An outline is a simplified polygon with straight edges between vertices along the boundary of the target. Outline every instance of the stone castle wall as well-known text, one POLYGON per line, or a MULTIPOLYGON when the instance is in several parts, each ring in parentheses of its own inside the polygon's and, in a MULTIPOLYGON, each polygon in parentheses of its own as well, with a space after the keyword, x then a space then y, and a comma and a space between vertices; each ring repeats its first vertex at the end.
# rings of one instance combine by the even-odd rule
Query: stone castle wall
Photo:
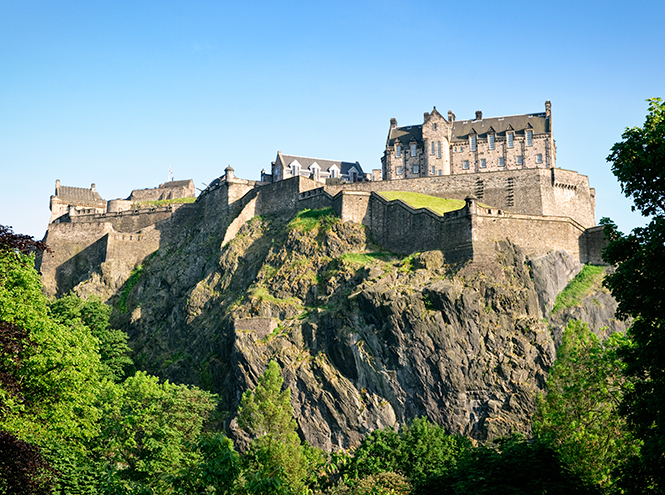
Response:
POLYGON ((51 224, 45 239, 54 251, 53 255, 46 254, 39 263, 47 294, 61 294, 69 290, 100 266, 107 267, 106 275, 114 286, 147 256, 159 248, 163 231, 170 229, 178 230, 199 221, 225 234, 223 244, 230 241, 244 223, 255 215, 271 215, 287 219, 304 208, 314 209, 332 207, 343 221, 352 221, 365 224, 375 242, 388 250, 404 254, 435 249, 443 250, 448 263, 485 259, 493 256, 495 242, 509 238, 533 257, 543 256, 550 251, 565 250, 581 262, 600 262, 603 239, 601 229, 584 230, 594 226, 594 191, 588 187, 588 178, 575 172, 557 169, 521 170, 323 186, 318 182, 302 176, 271 183, 260 183, 235 178, 232 169, 227 169, 227 174, 213 182, 199 197, 195 203, 108 213, 76 213, 62 216, 51 224), (473 193, 478 199, 469 199, 463 209, 439 215, 427 209, 416 209, 399 200, 388 201, 378 193, 395 190, 417 192, 441 197, 463 199, 473 193))

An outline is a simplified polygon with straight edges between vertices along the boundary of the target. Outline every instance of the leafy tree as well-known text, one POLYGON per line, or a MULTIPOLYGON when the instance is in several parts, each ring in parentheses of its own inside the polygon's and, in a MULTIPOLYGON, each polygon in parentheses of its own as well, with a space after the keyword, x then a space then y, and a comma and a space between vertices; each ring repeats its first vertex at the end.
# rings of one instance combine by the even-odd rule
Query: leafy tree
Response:
POLYGON ((606 277, 605 283, 618 302, 617 316, 634 318, 628 334, 634 344, 623 351, 622 356, 626 364, 626 374, 635 385, 624 397, 622 410, 636 436, 644 442, 639 461, 633 464, 633 475, 627 474, 631 480, 643 480, 642 489, 654 488, 665 492, 665 359, 665 272, 665 104, 658 98, 649 99, 649 112, 642 127, 628 128, 622 135, 622 140, 614 145, 608 159, 625 195, 633 199, 635 206, 643 215, 653 217, 646 227, 634 229, 629 235, 623 234, 608 218, 601 221, 605 226, 605 234, 610 242, 604 252, 604 260, 616 266, 615 272, 606 277))
POLYGON ((105 388, 100 397, 100 407, 102 411, 101 428, 95 451, 113 471, 109 485, 118 485, 128 489, 136 484, 163 492, 169 484, 171 475, 175 475, 181 467, 195 465, 201 460, 192 445, 198 440, 204 421, 215 406, 215 399, 213 395, 198 388, 164 382, 160 383, 158 378, 139 371, 119 385, 112 385, 105 388))
POLYGON ((313 472, 323 464, 323 456, 316 450, 302 445, 296 430, 297 425, 293 416, 293 411, 290 400, 290 389, 282 390, 283 380, 280 367, 275 361, 271 361, 253 392, 248 390, 243 395, 238 414, 238 424, 253 437, 247 457, 248 462, 247 489, 252 493, 302 493, 313 480, 313 472))
POLYGON ((597 489, 585 483, 561 461, 555 451, 544 443, 539 441, 529 442, 517 435, 490 445, 484 445, 468 450, 460 459, 455 467, 441 476, 434 477, 419 487, 415 492, 421 495, 464 495, 472 493, 478 495, 523 495, 540 494, 563 495, 586 495, 600 493, 597 489))
POLYGON ((232 440, 222 434, 214 434, 212 435, 203 435, 196 444, 196 448, 201 456, 201 461, 196 465, 188 469, 183 470, 182 474, 176 478, 174 484, 176 492, 184 495, 208 493, 212 492, 225 495, 234 493, 238 487, 241 473, 241 462, 240 455, 235 451, 232 440))
POLYGON ((356 450, 352 459, 342 471, 343 475, 350 481, 385 472, 393 472, 405 475, 412 483, 419 484, 433 476, 441 475, 455 466, 457 461, 471 446, 471 442, 465 437, 446 434, 445 429, 430 422, 425 418, 418 418, 405 425, 397 431, 392 428, 372 431, 356 450))
POLYGON ((103 368, 102 372, 105 377, 118 381, 125 377, 126 370, 134 365, 128 354, 130 349, 127 343, 128 337, 122 330, 109 328, 110 307, 102 303, 100 299, 93 296, 85 300, 72 293, 51 302, 49 306, 52 317, 61 324, 71 326, 82 324, 89 328, 93 336, 99 340, 99 353, 103 368))
POLYGON ((547 396, 539 398, 537 411, 534 417, 534 432, 539 439, 554 447, 563 461, 588 482, 607 488, 613 484, 612 470, 626 458, 639 453, 639 444, 628 431, 626 421, 618 412, 624 389, 629 385, 623 375, 625 366, 617 352, 630 344, 622 333, 615 333, 602 342, 583 322, 571 321, 564 331, 562 343, 557 352, 557 359, 551 369, 547 382, 547 396))

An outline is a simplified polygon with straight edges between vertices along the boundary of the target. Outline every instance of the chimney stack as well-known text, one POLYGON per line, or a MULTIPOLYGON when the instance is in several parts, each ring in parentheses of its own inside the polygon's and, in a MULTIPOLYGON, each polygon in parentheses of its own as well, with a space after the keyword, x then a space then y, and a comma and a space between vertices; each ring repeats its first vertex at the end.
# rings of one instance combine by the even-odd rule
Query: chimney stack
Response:
POLYGON ((475 116, 476 114, 476 119, 474 120, 482 120, 482 112, 483 111, 479 110, 477 112, 476 110, 475 116))

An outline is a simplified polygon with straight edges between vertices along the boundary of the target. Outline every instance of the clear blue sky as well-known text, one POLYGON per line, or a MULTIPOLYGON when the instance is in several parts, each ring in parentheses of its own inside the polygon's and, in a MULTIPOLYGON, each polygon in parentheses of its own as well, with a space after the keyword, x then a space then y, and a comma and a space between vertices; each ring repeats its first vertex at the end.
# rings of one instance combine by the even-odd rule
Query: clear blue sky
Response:
POLYGON ((89 1, 0 1, 0 224, 11 225, 15 231, 42 238, 49 218, 48 201, 58 177, 64 185, 87 187, 93 182, 105 200, 128 196, 133 188, 153 187, 167 180, 169 165, 178 179, 192 178, 199 187, 219 176, 229 163, 240 177, 258 179, 262 167, 268 169, 277 152, 360 162, 366 170, 379 167, 391 116, 403 125, 422 123, 422 114, 435 106, 443 113, 453 109, 458 119, 471 118, 478 109, 487 117, 544 111, 544 100, 552 100, 558 166, 588 175, 597 192, 596 217, 610 216, 626 231, 644 222, 622 195, 605 159, 625 127, 643 124, 647 109, 646 97, 664 96, 665 1, 479 2, 339 1, 335 2, 89 1))

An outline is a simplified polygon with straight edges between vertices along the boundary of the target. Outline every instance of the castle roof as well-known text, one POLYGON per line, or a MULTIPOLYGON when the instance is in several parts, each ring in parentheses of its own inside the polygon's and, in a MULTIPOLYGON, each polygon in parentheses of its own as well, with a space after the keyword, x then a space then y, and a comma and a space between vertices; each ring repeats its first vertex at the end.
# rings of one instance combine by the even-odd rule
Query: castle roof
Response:
POLYGON ((511 116, 486 118, 477 120, 468 120, 454 121, 452 131, 452 140, 467 140, 468 136, 474 132, 480 136, 486 135, 491 128, 495 133, 500 135, 509 130, 514 131, 519 133, 528 130, 532 130, 534 134, 542 134, 550 131, 549 123, 545 113, 528 114, 511 116))
POLYGON ((364 175, 359 162, 349 162, 316 158, 282 154, 278 151, 277 160, 277 165, 281 164, 284 168, 288 168, 293 162, 297 160, 302 169, 307 169, 315 163, 319 165, 321 171, 328 171, 335 165, 340 170, 340 174, 347 175, 352 167, 355 167, 361 177, 364 175))
MULTIPOLYGON (((504 134, 509 130, 519 133, 530 129, 536 134, 540 134, 550 132, 549 120, 544 112, 540 113, 488 118, 474 120, 454 120, 452 128, 452 141, 466 141, 469 135, 474 133, 480 136, 486 135, 490 129, 498 135, 504 134)), ((422 125, 411 125, 391 128, 388 139, 388 146, 394 146, 397 139, 404 146, 408 146, 411 140, 415 139, 418 143, 422 143, 422 125)))
POLYGON ((57 186, 55 196, 62 201, 68 201, 74 203, 82 203, 103 201, 102 196, 92 189, 67 186, 57 186))

